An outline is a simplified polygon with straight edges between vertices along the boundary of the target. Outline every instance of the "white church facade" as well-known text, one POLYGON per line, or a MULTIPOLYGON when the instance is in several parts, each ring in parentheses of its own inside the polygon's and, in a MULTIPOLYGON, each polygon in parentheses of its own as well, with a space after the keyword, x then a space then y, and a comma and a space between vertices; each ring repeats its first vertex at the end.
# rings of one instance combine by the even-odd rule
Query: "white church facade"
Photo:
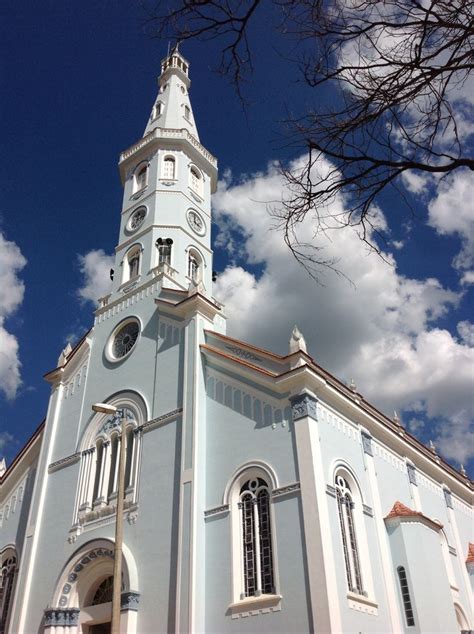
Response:
POLYGON ((100 300, 93 327, 72 350, 69 346, 61 353, 57 367, 45 375, 52 391, 45 421, 0 478, 0 634, 104 634, 110 631, 112 583, 120 446, 126 443, 121 630, 125 634, 206 632, 223 634, 264 632, 455 633, 473 631, 474 548, 473 483, 408 433, 397 420, 384 416, 351 386, 346 386, 315 362, 297 328, 292 333, 287 356, 279 356, 226 335, 225 308, 212 297, 211 196, 217 185, 217 161, 200 142, 189 97, 189 62, 175 49, 162 63, 158 95, 142 138, 121 154, 119 165, 124 193, 111 293, 100 300), (105 402, 124 411, 126 432, 121 434, 118 416, 93 411, 92 405, 105 402))

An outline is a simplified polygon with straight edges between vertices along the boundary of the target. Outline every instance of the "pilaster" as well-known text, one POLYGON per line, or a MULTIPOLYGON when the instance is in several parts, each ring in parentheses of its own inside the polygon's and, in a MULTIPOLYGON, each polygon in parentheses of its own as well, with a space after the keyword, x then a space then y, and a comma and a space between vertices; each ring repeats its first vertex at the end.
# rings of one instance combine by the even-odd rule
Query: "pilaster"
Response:
POLYGON ((317 400, 315 396, 306 391, 290 398, 296 445, 297 462, 301 487, 301 494, 306 552, 308 564, 308 573, 311 601, 311 609, 314 632, 341 632, 341 620, 334 565, 333 548, 325 488, 325 479, 317 418, 317 400))
POLYGON ((389 544, 382 509, 381 502, 373 456, 373 443, 372 436, 365 430, 361 431, 362 446, 364 454, 364 461, 373 509, 373 513, 377 536, 377 541, 380 549, 380 553, 383 575, 383 579, 377 586, 377 591, 380 593, 382 586, 385 592, 385 598, 387 602, 388 612, 393 632, 402 632, 404 628, 400 615, 397 590, 395 583, 393 567, 389 544))

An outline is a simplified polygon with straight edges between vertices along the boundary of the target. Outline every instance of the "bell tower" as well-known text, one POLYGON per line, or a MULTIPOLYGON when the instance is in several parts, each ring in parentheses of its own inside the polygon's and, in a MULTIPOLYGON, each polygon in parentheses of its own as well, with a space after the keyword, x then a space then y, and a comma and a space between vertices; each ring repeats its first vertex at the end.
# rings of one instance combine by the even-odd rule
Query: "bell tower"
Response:
POLYGON ((198 286, 201 294, 211 297, 212 276, 211 223, 211 194, 216 190, 217 176, 217 161, 200 143, 189 95, 190 84, 188 63, 176 46, 161 64, 161 73, 158 79, 159 90, 142 138, 120 155, 119 168, 124 190, 119 239, 116 251, 112 292, 109 300, 115 301, 122 295, 139 288, 154 279, 162 279, 162 286, 188 291, 190 285, 198 286))

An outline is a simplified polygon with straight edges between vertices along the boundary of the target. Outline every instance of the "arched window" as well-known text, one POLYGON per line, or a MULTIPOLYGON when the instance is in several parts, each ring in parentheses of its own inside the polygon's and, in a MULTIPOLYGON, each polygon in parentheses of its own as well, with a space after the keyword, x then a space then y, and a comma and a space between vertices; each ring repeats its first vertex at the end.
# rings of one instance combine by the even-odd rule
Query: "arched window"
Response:
POLYGON ((345 563, 347 584, 350 591, 361 595, 365 594, 364 592, 358 544, 355 525, 354 510, 355 505, 351 489, 346 479, 340 473, 336 475, 335 483, 340 529, 345 563))
POLYGON ((174 157, 170 156, 166 156, 163 161, 162 168, 162 178, 168 180, 175 180, 175 161, 174 157))
POLYGON ((190 169, 190 186, 192 190, 200 196, 202 196, 202 176, 198 169, 193 166, 190 169))
POLYGON ((123 283, 138 277, 140 273, 141 247, 140 245, 135 245, 126 253, 123 274, 123 283))
POLYGON ((111 401, 120 410, 114 415, 98 415, 87 432, 82 445, 80 470, 75 510, 75 521, 80 524, 97 519, 97 510, 103 506, 115 506, 118 487, 118 478, 122 433, 122 407, 125 418, 125 462, 124 467, 125 477, 124 496, 129 503, 137 502, 138 462, 141 434, 134 431, 146 420, 146 406, 132 401, 130 397, 125 397, 127 406, 118 401, 111 401))
POLYGON ((148 180, 148 164, 143 164, 138 167, 135 173, 134 180, 134 192, 138 192, 146 187, 148 180))
POLYGON ((0 634, 5 634, 7 631, 15 582, 17 569, 17 564, 16 553, 11 549, 9 549, 1 555, 0 589, 0 634))
POLYGON ((113 576, 109 576, 101 582, 95 592, 91 602, 92 606, 110 602, 112 601, 113 591, 113 576))
POLYGON ((406 622, 407 626, 414 626, 415 623, 412 606, 408 584, 405 568, 400 565, 397 570, 400 586, 401 595, 403 604, 406 622))
POLYGON ((161 102, 157 102, 154 107, 153 112, 153 119, 155 119, 161 115, 163 111, 163 103, 161 102))
POLYGON ((189 278, 195 283, 201 280, 201 272, 200 270, 201 266, 201 261, 200 257, 196 251, 190 250, 188 257, 188 269, 187 273, 189 278))
POLYGON ((173 240, 170 238, 158 238, 156 243, 158 250, 158 265, 166 264, 171 266, 171 255, 173 240))
POLYGON ((256 477, 248 480, 241 486, 238 506, 239 510, 241 530, 241 553, 243 573, 243 585, 241 598, 275 593, 270 510, 270 494, 267 482, 262 478, 256 477))

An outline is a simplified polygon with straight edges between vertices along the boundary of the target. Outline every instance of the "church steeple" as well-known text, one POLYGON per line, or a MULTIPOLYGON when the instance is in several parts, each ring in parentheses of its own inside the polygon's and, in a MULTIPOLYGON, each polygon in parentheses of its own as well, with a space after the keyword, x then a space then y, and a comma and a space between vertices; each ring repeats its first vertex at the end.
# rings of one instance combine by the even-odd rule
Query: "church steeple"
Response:
POLYGON ((211 195, 217 186, 217 161, 200 142, 189 97, 189 63, 176 47, 162 60, 158 94, 143 137, 120 155, 119 166, 124 192, 119 241, 117 245, 112 294, 107 301, 119 301, 125 295, 161 281, 161 286, 187 291, 191 285, 210 297, 212 290, 211 210, 211 195))
POLYGON ((199 141, 199 136, 195 122, 189 97, 189 90, 191 83, 189 76, 189 63, 179 51, 177 45, 167 57, 161 61, 161 74, 158 80, 159 86, 159 92, 152 109, 145 131, 144 136, 157 127, 168 129, 177 129, 186 128, 199 141))

